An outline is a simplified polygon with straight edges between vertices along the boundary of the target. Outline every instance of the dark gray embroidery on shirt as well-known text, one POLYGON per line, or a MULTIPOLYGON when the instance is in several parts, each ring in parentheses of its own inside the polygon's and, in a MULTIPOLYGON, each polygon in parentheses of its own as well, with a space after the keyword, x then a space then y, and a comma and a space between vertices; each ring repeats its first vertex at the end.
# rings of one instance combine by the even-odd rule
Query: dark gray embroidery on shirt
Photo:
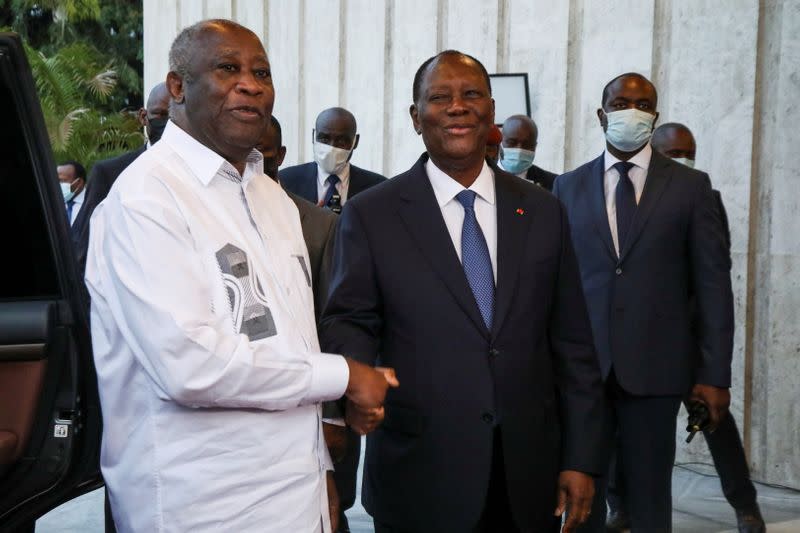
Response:
POLYGON ((223 279, 230 303, 234 325, 238 328, 237 332, 247 335, 251 341, 271 337, 278 333, 270 310, 257 275, 251 275, 251 269, 246 252, 231 244, 227 244, 216 253, 216 257, 221 270, 223 279))
POLYGON ((311 279, 309 271, 307 266, 305 260, 304 256, 300 255, 293 255, 297 259, 304 274, 308 287, 311 287, 311 279))

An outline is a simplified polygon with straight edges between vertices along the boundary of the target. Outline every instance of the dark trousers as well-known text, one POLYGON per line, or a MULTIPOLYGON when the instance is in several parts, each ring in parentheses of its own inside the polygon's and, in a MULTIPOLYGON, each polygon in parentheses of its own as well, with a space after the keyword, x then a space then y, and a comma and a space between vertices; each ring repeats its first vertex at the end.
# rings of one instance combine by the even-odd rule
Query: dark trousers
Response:
POLYGON ((349 526, 345 512, 353 506, 356 500, 357 477, 357 473, 361 449, 361 436, 347 428, 347 448, 345 456, 340 463, 336 463, 334 471, 334 480, 340 500, 340 508, 339 527, 338 532, 343 533, 349 531, 349 526))
POLYGON ((657 533, 670 531, 672 511, 671 482, 675 451, 676 420, 682 397, 678 396, 635 396, 628 393, 619 386, 612 372, 606 383, 608 398, 606 407, 607 433, 606 437, 611 444, 620 463, 616 468, 620 475, 616 484, 609 484, 609 474, 596 481, 596 493, 589 521, 580 528, 580 532, 605 533, 606 499, 613 501, 622 482, 625 488, 624 499, 625 510, 630 518, 633 532, 657 533))
MULTIPOLYGON (((496 429, 494 433, 492 467, 486 500, 481 517, 473 533, 518 533, 519 529, 515 524, 513 519, 508 496, 501 436, 499 429, 496 429)), ((412 533, 405 530, 393 527, 374 520, 375 533, 412 533)), ((558 523, 554 523, 554 532, 559 531, 558 523)))

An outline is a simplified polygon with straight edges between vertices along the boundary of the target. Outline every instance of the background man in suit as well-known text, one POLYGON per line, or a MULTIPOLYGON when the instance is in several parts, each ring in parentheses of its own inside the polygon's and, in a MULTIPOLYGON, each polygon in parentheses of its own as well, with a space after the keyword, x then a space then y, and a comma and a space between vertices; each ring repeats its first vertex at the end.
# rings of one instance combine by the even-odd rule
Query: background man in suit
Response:
POLYGON ((57 166, 57 172, 59 181, 61 186, 66 208, 68 221, 73 226, 82 209, 84 202, 86 179, 86 172, 84 167, 76 161, 70 159, 57 166))
POLYGON ((159 140, 168 120, 169 104, 170 99, 166 84, 162 82, 155 86, 149 94, 146 107, 139 110, 139 121, 145 129, 148 140, 146 144, 134 150, 113 158, 96 162, 92 168, 89 177, 84 205, 73 227, 73 232, 78 262, 81 273, 85 270, 87 249, 89 240, 89 224, 91 216, 98 204, 106 198, 113 184, 122 171, 150 146, 159 140))
POLYGON ((502 144, 500 166, 508 172, 533 182, 551 192, 556 175, 533 164, 538 138, 538 129, 534 121, 526 115, 512 115, 505 120, 502 129, 502 144))
MULTIPOLYGON (((722 419, 715 432, 705 430, 704 435, 717 470, 725 497, 736 513, 738 528, 741 533, 760 533, 766 530, 756 498, 756 490, 750 478, 750 473, 740 436, 733 416, 730 412, 722 419)), ((691 131, 685 125, 677 123, 668 123, 660 126, 654 130, 651 142, 653 149, 664 155, 693 168, 696 154, 696 143, 691 131)), ((611 511, 606 529, 621 531, 630 527, 630 521, 625 510, 627 506, 624 500, 625 492, 623 483, 610 481, 608 501, 611 511)), ((730 251, 730 235, 726 213, 719 190, 712 190, 715 202, 722 219, 726 246, 730 251)), ((612 477, 618 477, 622 458, 618 458, 616 468, 610 472, 612 477)))
MULTIPOLYGON (((607 139, 606 150, 600 157, 556 179, 554 192, 568 211, 571 229, 598 354, 609 397, 607 418, 609 435, 622 462, 622 479, 626 488, 625 500, 633 531, 669 531, 671 526, 671 475, 675 452, 676 414, 685 395, 708 405, 714 427, 725 416, 729 402, 730 369, 733 335, 733 309, 730 276, 730 262, 719 214, 715 208, 708 176, 669 159, 653 151, 649 141, 657 115, 657 92, 652 83, 640 74, 630 73, 616 77, 604 88, 598 116, 607 139), (702 356, 698 359, 693 326, 698 330, 702 356), (696 318, 690 313, 690 299, 696 300, 698 311, 696 318)), ((600 480, 590 530, 604 531, 606 480, 600 480)))
MULTIPOLYGON (((356 497, 356 479, 362 438, 344 426, 342 410, 337 402, 325 402, 323 406, 323 428, 327 444, 336 468, 332 474, 338 500, 337 505, 339 510, 338 531, 344 533, 349 532, 349 526, 345 512, 354 505, 356 497)), ((315 304, 315 315, 318 321, 327 298, 330 276, 334 231, 338 217, 331 211, 318 206, 290 191, 286 190, 287 195, 293 200, 299 211, 303 235, 309 254, 315 304)), ((256 148, 261 152, 264 158, 264 170, 266 174, 276 180, 286 152, 286 147, 282 145, 282 133, 280 124, 273 114, 270 124, 256 148)))
POLYGON ((571 510, 565 531, 571 531, 588 514, 594 481, 587 473, 599 474, 605 467, 599 445, 602 434, 602 386, 564 211, 552 195, 501 170, 493 171, 485 162, 485 144, 495 113, 487 71, 476 59, 451 49, 425 61, 415 75, 410 115, 428 150, 410 170, 354 198, 345 208, 337 229, 331 290, 319 333, 326 349, 341 349, 365 362, 392 365, 403 385, 386 396, 384 424, 368 437, 362 502, 375 520, 376 532, 475 531, 559 531, 559 516, 566 506, 571 510), (548 232, 532 231, 538 225, 550 228, 548 232))
POLYGON ((499 127, 493 124, 487 137, 486 154, 486 158, 488 163, 495 166, 497 165, 500 151, 500 145, 502 141, 502 133, 499 127))
POLYGON ((347 201, 364 190, 385 180, 383 176, 360 168, 349 163, 353 152, 357 148, 359 139, 355 117, 346 109, 335 107, 323 111, 318 115, 312 137, 315 161, 283 169, 280 173, 280 180, 285 189, 321 206, 330 208, 338 213, 347 201))

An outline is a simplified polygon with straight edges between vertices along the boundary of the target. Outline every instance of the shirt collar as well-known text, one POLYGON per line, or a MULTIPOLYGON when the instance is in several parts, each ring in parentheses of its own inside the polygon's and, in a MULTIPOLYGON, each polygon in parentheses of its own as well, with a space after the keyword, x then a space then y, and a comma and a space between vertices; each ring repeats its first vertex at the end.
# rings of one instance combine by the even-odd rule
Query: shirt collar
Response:
MULTIPOLYGON (((648 169, 652 154, 652 148, 650 143, 648 142, 643 149, 630 159, 627 161, 644 170, 648 169)), ((615 164, 622 161, 617 158, 606 149, 604 153, 604 171, 608 171, 615 164)))
MULTIPOLYGON (((462 185, 438 168, 430 158, 425 164, 426 172, 433 188, 438 203, 440 208, 454 199, 456 195, 466 189, 462 185)), ((485 201, 494 206, 495 200, 494 173, 484 160, 483 166, 477 178, 468 189, 473 191, 485 201)))
MULTIPOLYGON (((164 141, 181 157, 193 173, 203 185, 207 186, 216 175, 222 172, 228 174, 232 171, 238 175, 238 171, 226 160, 221 156, 195 139, 170 119, 159 142, 164 141)), ((240 181, 247 182, 255 175, 263 175, 263 156, 254 148, 247 157, 244 175, 240 181)))
MULTIPOLYGON (((316 164, 317 172, 318 183, 320 187, 327 187, 327 183, 326 181, 330 174, 324 172, 318 163, 316 164)), ((348 182, 349 178, 350 170, 350 165, 349 160, 340 172, 336 174, 339 177, 340 181, 343 185, 348 182)))

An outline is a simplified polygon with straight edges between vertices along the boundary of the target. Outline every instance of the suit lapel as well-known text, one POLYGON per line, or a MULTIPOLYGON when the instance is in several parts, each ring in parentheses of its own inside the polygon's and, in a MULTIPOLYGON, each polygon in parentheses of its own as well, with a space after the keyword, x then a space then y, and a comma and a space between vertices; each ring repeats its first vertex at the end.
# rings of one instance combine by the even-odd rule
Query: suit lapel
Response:
POLYGON ((308 164, 308 172, 305 180, 303 180, 304 191, 300 191, 300 196, 307 198, 311 198, 315 204, 319 201, 318 194, 318 189, 317 182, 318 184, 317 165, 315 161, 308 164))
POLYGON ((593 226, 603 242, 612 258, 616 261, 617 255, 613 242, 606 207, 604 184, 604 155, 602 155, 594 161, 590 169, 589 181, 588 188, 590 196, 589 202, 593 221, 593 226))
POLYGON ((620 254, 620 260, 624 259, 637 240, 659 200, 671 178, 671 171, 669 167, 673 164, 665 157, 653 150, 642 195, 631 224, 628 236, 620 254))
POLYGON ((455 250, 433 190, 424 168, 424 164, 427 159, 426 154, 412 167, 408 188, 401 193, 400 198, 405 205, 401 205, 398 214, 423 254, 428 260, 433 270, 442 280, 458 304, 481 331, 488 336, 488 332, 479 311, 478 307, 455 250))
POLYGON ((493 338, 497 335, 513 301, 518 279, 519 268, 525 248, 525 241, 535 213, 526 211, 523 207, 525 196, 524 189, 516 182, 520 179, 501 171, 495 170, 496 207, 497 217, 497 286, 495 294, 495 310, 492 331, 493 338))
POLYGON ((354 165, 350 164, 350 171, 348 191, 348 200, 354 196, 359 193, 363 191, 363 185, 360 174, 360 169, 354 165))

